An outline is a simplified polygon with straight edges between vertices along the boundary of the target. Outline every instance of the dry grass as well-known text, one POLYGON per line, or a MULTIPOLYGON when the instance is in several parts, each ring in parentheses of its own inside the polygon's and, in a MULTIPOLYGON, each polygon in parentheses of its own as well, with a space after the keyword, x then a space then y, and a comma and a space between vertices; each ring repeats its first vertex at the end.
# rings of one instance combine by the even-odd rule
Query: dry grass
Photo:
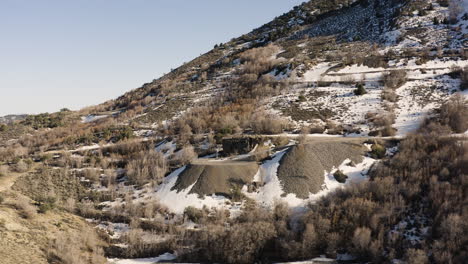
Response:
POLYGON ((29 199, 23 196, 18 196, 13 200, 9 200, 10 205, 14 207, 15 209, 19 211, 19 213, 23 218, 30 219, 34 218, 37 214, 37 208, 33 205, 31 203, 29 199))

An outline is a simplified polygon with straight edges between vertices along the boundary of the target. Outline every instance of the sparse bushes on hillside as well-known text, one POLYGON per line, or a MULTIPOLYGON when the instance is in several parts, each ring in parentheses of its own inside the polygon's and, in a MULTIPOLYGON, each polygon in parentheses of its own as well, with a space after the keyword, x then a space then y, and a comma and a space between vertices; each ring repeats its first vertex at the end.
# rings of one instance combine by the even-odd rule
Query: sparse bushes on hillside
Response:
POLYGON ((52 114, 46 113, 45 113, 37 115, 28 115, 25 120, 21 121, 22 124, 33 127, 34 129, 47 128, 54 128, 65 125, 64 124, 65 118, 67 114, 67 112, 60 112, 52 114))
POLYGON ((458 94, 456 95, 450 100, 441 107, 440 114, 441 123, 448 126, 456 133, 465 133, 468 129, 468 106, 466 101, 463 96, 458 94))
POLYGON ((198 232, 189 232, 184 239, 186 243, 192 245, 195 250, 181 255, 181 261, 189 260, 192 262, 202 262, 241 263, 253 263, 263 259, 265 255, 273 249, 275 239, 287 224, 287 214, 281 214, 282 210, 278 210, 272 214, 262 209, 258 209, 254 207, 243 212, 239 217, 232 221, 231 225, 228 229, 225 226, 215 225, 209 227, 205 230, 198 232))
POLYGON ((37 214, 37 210, 35 206, 31 204, 29 200, 26 198, 22 196, 18 196, 12 201, 12 205, 18 210, 20 215, 26 219, 30 219, 34 218, 37 214))
POLYGON ((184 211, 184 217, 193 222, 196 223, 200 224, 201 223, 207 218, 208 214, 207 210, 200 209, 194 208, 196 207, 188 206, 190 207, 186 207, 184 211))
POLYGON ((176 159, 180 166, 181 165, 186 165, 190 163, 198 157, 192 145, 185 145, 176 155, 176 159))
POLYGON ((373 127, 377 129, 378 130, 371 131, 368 136, 393 136, 396 134, 396 130, 392 126, 395 122, 395 114, 391 111, 387 113, 384 112, 380 113, 370 113, 366 114, 366 119, 371 123, 373 127))
POLYGON ((263 112, 259 112, 254 114, 251 121, 251 126, 254 132, 258 134, 278 134, 282 132, 290 126, 289 122, 271 114, 268 114, 263 112))
POLYGON ((386 149, 383 145, 376 143, 371 146, 371 150, 370 154, 373 158, 377 159, 381 159, 385 157, 386 153, 386 149))
POLYGON ((244 63, 244 74, 253 74, 257 75, 268 72, 275 63, 274 58, 271 57, 279 52, 280 48, 274 45, 267 45, 269 46, 251 49, 246 51, 239 56, 244 63))
POLYGON ((98 238, 93 229, 86 227, 81 229, 79 235, 70 233, 63 234, 59 234, 55 239, 51 241, 46 253, 47 253, 48 262, 51 263, 76 264, 100 264, 107 263, 107 261, 103 255, 103 251, 98 238))
POLYGON ((139 154, 126 165, 127 175, 130 181, 135 184, 142 185, 151 181, 158 182, 162 180, 168 170, 167 166, 167 162, 165 158, 162 153, 157 152, 153 150, 148 151, 150 152, 142 152, 139 154))
POLYGON ((392 89, 396 89, 400 87, 407 82, 407 74, 405 70, 394 70, 384 74, 383 77, 384 87, 392 89))
POLYGON ((397 102, 398 98, 398 96, 395 92, 395 90, 389 88, 385 88, 387 89, 384 89, 381 95, 382 100, 385 100, 391 102, 397 102))
POLYGON ((29 166, 25 161, 22 160, 18 161, 15 165, 14 163, 13 170, 16 172, 21 173, 25 172, 29 170, 29 166))
POLYGON ((38 212, 43 214, 50 210, 54 209, 56 205, 56 201, 55 197, 54 197, 48 196, 50 197, 44 197, 40 199, 37 200, 39 206, 38 207, 38 212))

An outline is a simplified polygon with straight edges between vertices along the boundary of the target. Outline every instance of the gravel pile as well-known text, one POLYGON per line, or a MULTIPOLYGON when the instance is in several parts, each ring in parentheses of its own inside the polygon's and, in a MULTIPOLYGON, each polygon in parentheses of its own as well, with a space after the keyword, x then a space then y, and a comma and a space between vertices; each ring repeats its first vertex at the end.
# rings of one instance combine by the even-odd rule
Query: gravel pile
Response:
POLYGON ((324 183, 324 172, 329 171, 336 167, 340 166, 348 158, 356 164, 362 162, 363 156, 366 152, 366 148, 362 145, 348 142, 331 142, 319 142, 292 147, 285 155, 281 161, 278 171, 278 177, 286 194, 292 193, 297 195, 297 197, 304 199, 308 198, 310 193, 314 194, 320 191, 321 187, 324 183))
POLYGON ((229 197, 234 186, 241 188, 246 184, 252 183, 255 175, 258 171, 259 167, 256 162, 210 162, 212 163, 191 164, 180 174, 175 185, 172 190, 182 191, 187 189, 193 185, 189 193, 193 193, 202 196, 215 194, 222 195, 229 197))

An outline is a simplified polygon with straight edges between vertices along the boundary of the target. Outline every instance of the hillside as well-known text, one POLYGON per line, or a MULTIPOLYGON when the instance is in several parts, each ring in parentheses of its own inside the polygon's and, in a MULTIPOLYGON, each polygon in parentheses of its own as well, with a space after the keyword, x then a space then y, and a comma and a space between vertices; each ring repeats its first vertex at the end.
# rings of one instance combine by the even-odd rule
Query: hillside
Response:
POLYGON ((158 261, 177 261, 197 263, 266 263, 301 260, 354 263, 462 263, 468 255, 466 195, 468 115, 468 0, 311 0, 243 36, 215 46, 213 50, 152 81, 113 100, 80 110, 0 119, 0 167, 0 238, 0 243, 7 246, 16 235, 31 242, 23 247, 14 246, 0 252, 15 262, 14 254, 24 255, 26 248, 31 250, 30 262, 75 263, 105 263, 105 258, 112 263, 150 263, 158 261), (77 230, 87 230, 84 239, 77 239, 77 230), (62 243, 78 240, 75 246, 67 248, 62 243), (75 252, 76 259, 69 258, 67 251, 75 252), (54 240, 51 246, 43 241, 54 240))

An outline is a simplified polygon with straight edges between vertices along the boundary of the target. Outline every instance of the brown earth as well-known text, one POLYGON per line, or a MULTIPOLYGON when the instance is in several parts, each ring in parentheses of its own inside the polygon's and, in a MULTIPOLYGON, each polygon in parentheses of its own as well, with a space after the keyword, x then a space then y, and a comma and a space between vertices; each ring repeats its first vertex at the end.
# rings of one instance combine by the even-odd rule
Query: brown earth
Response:
MULTIPOLYGON (((37 168, 33 166, 27 173, 13 173, 0 177, 0 263, 5 264, 33 263, 37 264, 46 263, 105 263, 105 259, 96 250, 105 245, 97 236, 93 228, 83 219, 59 208, 50 210, 45 213, 38 213, 35 201, 27 197, 36 194, 37 189, 22 189, 28 185, 42 186, 36 183, 45 179, 41 178, 33 179, 33 175, 39 175, 37 168), (26 197, 23 192, 28 194, 26 197)), ((45 186, 50 186, 53 180, 49 178, 45 186)), ((68 193, 72 197, 75 195, 68 193)), ((65 180, 64 185, 68 184, 65 180)))

